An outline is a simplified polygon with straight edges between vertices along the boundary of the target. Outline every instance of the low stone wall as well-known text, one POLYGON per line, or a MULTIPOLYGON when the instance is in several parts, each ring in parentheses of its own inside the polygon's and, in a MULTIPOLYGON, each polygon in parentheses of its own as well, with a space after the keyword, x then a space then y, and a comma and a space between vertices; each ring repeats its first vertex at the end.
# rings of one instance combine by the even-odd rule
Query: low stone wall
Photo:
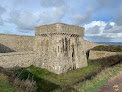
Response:
POLYGON ((33 36, 19 35, 5 34, 0 34, 0 53, 14 52, 29 51, 33 51, 34 41, 35 37, 33 36))
POLYGON ((96 51, 90 50, 89 55, 89 59, 92 60, 98 59, 111 56, 119 54, 122 54, 122 52, 115 52, 103 51, 96 51))
POLYGON ((34 52, 33 51, 29 51, 27 52, 19 52, 5 53, 0 53, 0 66, 4 68, 10 68, 18 66, 19 67, 25 67, 29 66, 33 64, 34 54, 34 52))

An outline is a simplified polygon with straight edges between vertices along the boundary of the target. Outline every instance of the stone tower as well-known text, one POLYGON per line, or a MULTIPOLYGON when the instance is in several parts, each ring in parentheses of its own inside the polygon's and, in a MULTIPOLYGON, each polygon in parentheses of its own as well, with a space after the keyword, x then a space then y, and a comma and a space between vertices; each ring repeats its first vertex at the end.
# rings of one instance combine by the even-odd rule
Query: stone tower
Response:
POLYGON ((70 70, 79 68, 87 66, 87 62, 85 50, 83 37, 84 35, 84 28, 72 25, 69 25, 61 23, 54 23, 56 24, 45 25, 38 27, 35 28, 35 42, 34 51, 37 52, 38 61, 38 65, 35 65, 43 68, 44 68, 48 70, 57 74, 60 74, 66 72, 70 70))

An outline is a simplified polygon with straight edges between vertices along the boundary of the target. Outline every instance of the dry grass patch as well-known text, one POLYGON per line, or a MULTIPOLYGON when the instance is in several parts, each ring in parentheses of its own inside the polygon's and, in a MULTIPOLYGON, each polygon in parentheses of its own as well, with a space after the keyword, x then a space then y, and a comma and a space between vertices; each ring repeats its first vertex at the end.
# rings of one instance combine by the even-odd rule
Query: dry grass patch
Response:
POLYGON ((20 92, 20 90, 16 88, 10 84, 9 85, 8 77, 6 76, 2 73, 0 73, 0 92, 20 92))
POLYGON ((100 87, 104 84, 105 84, 105 83, 109 78, 110 80, 110 77, 114 76, 120 71, 122 71, 122 63, 118 65, 110 68, 105 68, 107 69, 102 70, 102 72, 101 72, 91 80, 87 80, 81 83, 79 83, 79 84, 74 86, 74 88, 78 90, 80 92, 94 92, 100 87))

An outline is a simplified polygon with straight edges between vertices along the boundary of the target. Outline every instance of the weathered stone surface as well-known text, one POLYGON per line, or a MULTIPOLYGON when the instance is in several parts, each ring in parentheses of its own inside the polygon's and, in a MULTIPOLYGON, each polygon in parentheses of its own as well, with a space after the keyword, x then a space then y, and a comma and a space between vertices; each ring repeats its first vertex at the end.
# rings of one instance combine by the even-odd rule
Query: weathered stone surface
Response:
POLYGON ((84 40, 85 50, 87 51, 99 45, 101 44, 97 44, 86 40, 84 40))
POLYGON ((37 36, 38 35, 42 35, 55 34, 68 34, 73 35, 71 34, 82 36, 84 36, 84 28, 83 27, 79 27, 74 25, 69 25, 61 23, 54 23, 56 24, 45 25, 38 27, 35 28, 35 35, 37 36))
POLYGON ((84 28, 80 27, 63 24, 61 23, 62 24, 57 23, 59 24, 47 25, 46 25, 36 28, 35 40, 35 44, 34 51, 36 51, 38 54, 40 59, 38 60, 39 64, 35 66, 37 66, 48 69, 50 71, 58 74, 66 72, 70 70, 79 68, 87 66, 87 62, 86 55, 85 47, 83 38, 84 32, 84 28), (65 27, 66 25, 66 29, 65 27), (44 31, 43 29, 44 27, 44 31), (53 29, 50 29, 51 28, 53 29))
POLYGON ((26 52, 18 52, 4 53, 0 53, 0 66, 6 68, 18 67, 16 66, 20 67, 27 67, 31 65, 33 65, 34 53, 33 51, 28 51, 26 52))
POLYGON ((26 67, 32 65, 32 64, 39 67, 44 68, 48 70, 57 74, 65 73, 66 72, 70 70, 79 68, 86 67, 87 66, 86 51, 98 45, 93 43, 92 43, 83 39, 84 33, 84 28, 72 25, 69 25, 61 23, 54 23, 56 24, 45 25, 38 27, 35 28, 35 36, 25 36, 11 35, 7 35, 1 34, 0 37, 0 66, 6 68, 18 66, 22 67, 26 67), (11 52, 13 53, 4 53, 4 54, 1 52, 11 52), (21 51, 26 51, 24 52, 19 52, 21 51), (18 52, 13 52, 15 51, 17 51, 18 52), (30 51, 32 52, 27 52, 30 51))
POLYGON ((90 50, 89 57, 89 59, 93 60, 97 59, 101 59, 102 58, 111 56, 115 55, 122 54, 122 52, 115 52, 103 51, 96 51, 90 50))
POLYGON ((34 42, 34 38, 35 40, 34 36, 30 36, 18 35, 4 34, 0 34, 0 53, 14 52, 18 51, 16 52, 25 51, 32 51, 33 50, 34 42))

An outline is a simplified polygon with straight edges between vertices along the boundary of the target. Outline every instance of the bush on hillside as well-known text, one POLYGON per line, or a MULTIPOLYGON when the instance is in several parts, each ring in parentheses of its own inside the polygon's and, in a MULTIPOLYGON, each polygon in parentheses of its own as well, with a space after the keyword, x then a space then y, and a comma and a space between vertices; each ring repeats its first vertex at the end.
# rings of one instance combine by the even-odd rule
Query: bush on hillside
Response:
POLYGON ((118 45, 120 46, 115 46, 111 45, 107 46, 103 45, 98 45, 100 46, 97 46, 90 50, 102 51, 106 51, 117 52, 122 52, 122 46, 118 45))

